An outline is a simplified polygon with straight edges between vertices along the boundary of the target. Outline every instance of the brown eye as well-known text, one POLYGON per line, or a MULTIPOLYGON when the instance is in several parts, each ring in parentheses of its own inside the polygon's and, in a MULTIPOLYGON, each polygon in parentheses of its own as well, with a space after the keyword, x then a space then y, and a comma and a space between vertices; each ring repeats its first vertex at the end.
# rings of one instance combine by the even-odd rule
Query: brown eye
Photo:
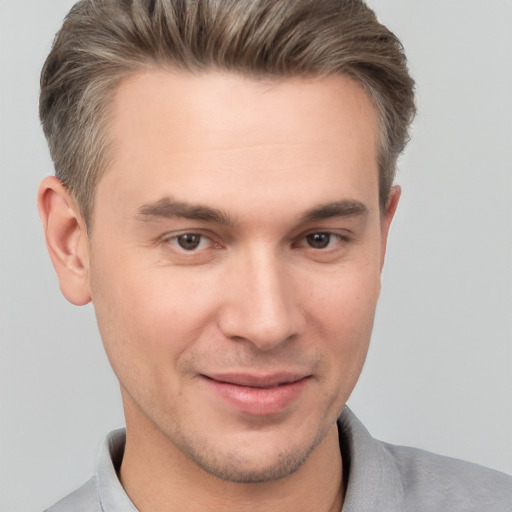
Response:
POLYGON ((197 234, 187 233, 177 237, 177 242, 179 246, 183 249, 187 251, 191 251, 196 249, 200 245, 202 236, 197 234))
POLYGON ((322 249, 328 247, 331 241, 331 233, 313 233, 306 236, 307 243, 310 247, 318 249, 322 249))

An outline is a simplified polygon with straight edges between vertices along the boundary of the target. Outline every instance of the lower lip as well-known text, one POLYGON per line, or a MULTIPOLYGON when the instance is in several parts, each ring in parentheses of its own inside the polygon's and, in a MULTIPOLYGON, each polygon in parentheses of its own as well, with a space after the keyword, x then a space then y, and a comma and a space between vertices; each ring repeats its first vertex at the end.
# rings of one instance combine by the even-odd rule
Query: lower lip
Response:
POLYGON ((300 395, 309 379, 309 376, 294 382, 268 388, 258 388, 227 383, 218 381, 204 377, 206 384, 217 394, 241 412, 252 415, 259 416, 265 416, 277 414, 283 411, 293 403, 300 395))

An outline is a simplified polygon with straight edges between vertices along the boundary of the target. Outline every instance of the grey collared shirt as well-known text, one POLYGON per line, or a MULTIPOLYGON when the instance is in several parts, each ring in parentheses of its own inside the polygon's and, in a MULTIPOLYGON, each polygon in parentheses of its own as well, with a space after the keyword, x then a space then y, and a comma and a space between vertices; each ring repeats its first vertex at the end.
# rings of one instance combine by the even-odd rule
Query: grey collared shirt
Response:
MULTIPOLYGON (((346 406, 338 420, 341 450, 345 468, 348 472, 348 483, 342 512, 512 512, 512 477, 499 472, 466 462, 433 454, 413 448, 395 446, 375 440, 346 406)), ((125 439, 124 428, 110 433, 103 445, 98 456, 97 473, 80 488, 50 508, 45 512, 138 512, 124 490, 118 478, 116 469, 120 467, 124 451, 125 439)))

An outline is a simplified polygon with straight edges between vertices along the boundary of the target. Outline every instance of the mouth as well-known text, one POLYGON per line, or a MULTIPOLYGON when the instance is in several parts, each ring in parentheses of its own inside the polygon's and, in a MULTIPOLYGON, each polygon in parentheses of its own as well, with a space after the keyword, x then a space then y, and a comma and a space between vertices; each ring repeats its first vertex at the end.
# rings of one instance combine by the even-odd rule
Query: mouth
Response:
POLYGON ((300 373, 281 372, 267 375, 261 375, 237 373, 211 374, 202 374, 201 377, 210 390, 224 402, 238 411, 247 414, 257 416, 264 416, 275 415, 289 409, 295 401, 299 398, 310 379, 311 375, 300 373))

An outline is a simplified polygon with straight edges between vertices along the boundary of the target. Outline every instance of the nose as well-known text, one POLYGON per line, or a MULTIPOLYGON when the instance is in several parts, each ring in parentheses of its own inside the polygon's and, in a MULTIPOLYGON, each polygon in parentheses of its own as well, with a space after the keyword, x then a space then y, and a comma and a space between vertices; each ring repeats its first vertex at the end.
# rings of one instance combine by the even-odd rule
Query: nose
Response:
POLYGON ((231 264, 227 272, 222 294, 225 298, 218 320, 220 328, 224 335, 232 339, 247 340, 262 351, 270 351, 301 332, 303 324, 298 303, 298 297, 286 268, 286 264, 279 260, 277 255, 259 251, 259 253, 249 255, 231 264))

